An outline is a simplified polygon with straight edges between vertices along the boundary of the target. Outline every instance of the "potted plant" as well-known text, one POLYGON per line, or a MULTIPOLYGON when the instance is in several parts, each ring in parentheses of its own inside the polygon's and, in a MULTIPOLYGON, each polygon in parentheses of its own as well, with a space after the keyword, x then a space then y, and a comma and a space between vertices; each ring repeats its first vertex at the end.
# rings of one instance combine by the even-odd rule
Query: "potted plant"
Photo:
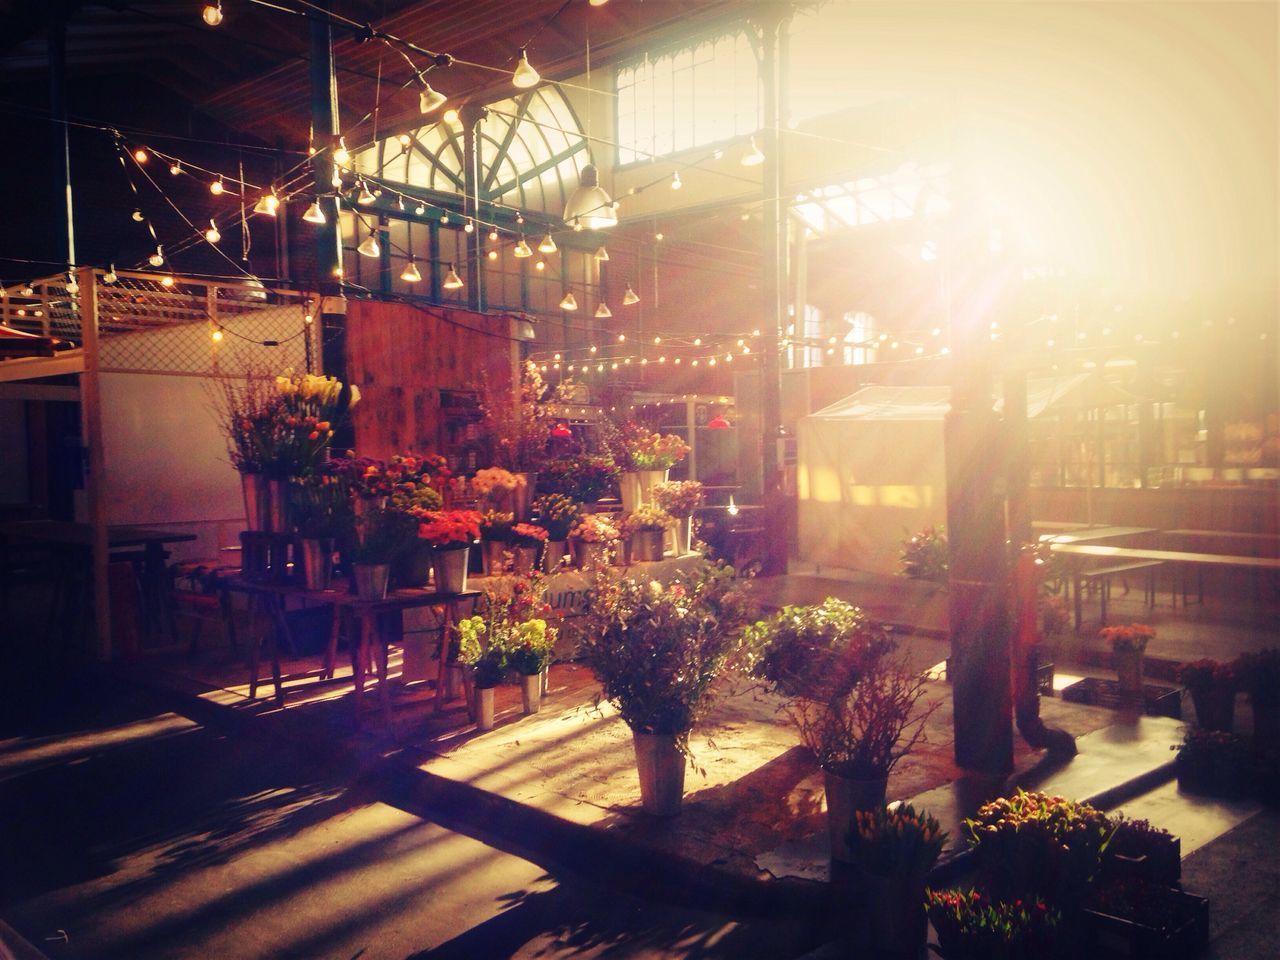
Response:
POLYGON ((902 541, 899 561, 901 574, 910 578, 945 583, 948 577, 949 565, 949 551, 948 542, 943 528, 930 526, 902 541))
POLYGON ((654 484, 666 481, 668 470, 682 459, 692 449, 676 434, 659 434, 633 422, 629 422, 620 431, 616 445, 622 456, 616 457, 624 469, 619 483, 623 512, 631 513, 643 504, 652 502, 654 484))
POLYGON ((581 569, 589 569, 608 563, 610 553, 620 539, 620 533, 608 517, 601 514, 585 514, 574 524, 569 533, 569 541, 573 549, 575 564, 581 569))
POLYGON ((1101 638, 1110 642, 1113 666, 1117 673, 1119 689, 1122 695, 1140 701, 1143 694, 1143 656, 1148 643, 1155 635, 1155 630, 1149 625, 1135 623, 1125 625, 1105 627, 1098 633, 1101 638))
POLYGON ((870 664, 895 648, 895 641, 882 625, 867 618, 860 609, 844 601, 829 597, 820 605, 788 606, 747 628, 745 638, 751 676, 767 683, 783 695, 828 701, 851 690, 870 664))
POLYGON ((1206 728, 1194 728, 1187 731, 1181 744, 1177 745, 1175 765, 1179 789, 1191 793, 1234 799, 1243 799, 1251 793, 1249 748, 1243 738, 1231 732, 1206 728))
POLYGON ((890 808, 883 806, 857 813, 847 841, 853 863, 857 865, 864 909, 870 931, 873 948, 885 954, 919 957, 926 934, 926 918, 923 904, 926 879, 941 852, 947 837, 938 820, 926 813, 917 813, 911 804, 903 803, 890 808))
POLYGON ((653 497, 656 504, 677 519, 678 524, 674 532, 674 555, 681 556, 692 550, 692 525, 693 515, 705 501, 704 487, 698 480, 657 482, 653 487, 653 497))
POLYGON ((546 542, 548 535, 546 530, 539 525, 530 523, 516 523, 511 528, 509 541, 513 555, 513 571, 520 575, 529 575, 534 569, 538 549, 546 542))
POLYGON ((335 538, 344 527, 350 525, 349 506, 345 489, 335 478, 321 475, 294 478, 291 484, 291 511, 298 537, 298 555, 305 587, 310 590, 324 590, 328 588, 331 574, 335 538))
POLYGON ((1014 796, 991 801, 979 808, 974 817, 964 821, 966 834, 974 853, 981 887, 1007 901, 1039 894, 1064 912, 1079 910, 1086 888, 1098 871, 1101 854, 1114 828, 1107 817, 1089 804, 1043 793, 1019 790, 1014 796))
POLYGON ((1243 654, 1234 662, 1233 671, 1248 696, 1253 718, 1254 745, 1256 749, 1268 748, 1274 749, 1280 746, 1280 648, 1271 647, 1255 652, 1243 654))
POLYGON ((869 661, 855 685, 824 702, 801 698, 791 701, 785 708, 798 728, 802 744, 809 749, 823 770, 832 856, 836 861, 851 862, 848 837, 857 810, 873 809, 884 804, 889 774, 896 765, 925 735, 925 723, 938 704, 919 705, 928 683, 922 674, 908 668, 906 662, 883 657, 869 661))
POLYGON ((549 573, 558 570, 562 563, 567 550, 567 541, 570 530, 579 517, 581 512, 577 503, 563 494, 549 493, 537 497, 532 503, 533 515, 537 523, 548 532, 543 557, 543 568, 549 573))
POLYGON ((599 567, 589 597, 588 628, 581 633, 579 654, 601 685, 601 697, 613 705, 632 732, 644 811, 657 816, 670 816, 680 813, 689 732, 712 704, 714 681, 733 665, 741 647, 741 629, 747 618, 746 600, 728 567, 704 563, 698 570, 678 575, 670 585, 621 577, 606 567, 599 567))
POLYGON ((510 541, 512 528, 514 524, 514 513, 489 509, 481 513, 480 528, 480 538, 483 552, 484 572, 492 577, 503 573, 506 568, 505 558, 510 541))
POLYGON ((513 513, 513 518, 524 519, 517 508, 522 504, 527 504, 529 481, 527 474, 515 473, 500 467, 489 467, 477 471, 470 481, 470 488, 476 497, 488 503, 491 509, 513 513))
POLYGON ((441 593, 456 594, 465 592, 467 587, 467 564, 470 546, 480 537, 480 514, 474 510, 418 511, 415 515, 419 522, 417 534, 419 539, 430 544, 433 549, 432 563, 436 590, 441 593))
POLYGON ((355 536, 349 539, 343 549, 344 559, 350 564, 356 593, 361 599, 384 599, 387 593, 391 564, 411 542, 412 532, 408 530, 400 517, 385 509, 368 512, 354 518, 355 536))
POLYGON ((442 507, 442 495, 432 486, 418 478, 397 485, 387 500, 387 509, 405 528, 408 545, 392 563, 391 581, 394 585, 404 587, 421 587, 426 585, 429 579, 433 554, 430 544, 417 538, 420 513, 436 511, 442 507))
POLYGON ((477 727, 481 732, 493 729, 495 718, 494 707, 495 689, 505 677, 507 670, 507 652, 504 646, 489 636, 489 624, 484 616, 478 615, 458 621, 459 660, 471 669, 474 689, 474 710, 477 727))
POLYGON ((996 900, 977 890, 927 890, 925 898, 926 914, 938 937, 937 953, 946 960, 1041 960, 1055 955, 1056 932, 1061 920, 1061 913, 1039 897, 1009 901, 996 900))
POLYGON ((1177 679, 1190 693, 1195 710, 1197 724, 1204 729, 1230 732, 1234 727, 1234 710, 1237 687, 1237 680, 1232 664, 1205 658, 1179 664, 1176 670, 1177 679))
POLYGON ((663 545, 665 532, 676 524, 673 517, 654 504, 642 503, 635 511, 623 517, 619 531, 630 540, 631 562, 649 562, 661 560, 663 556, 663 545))
POLYGON ((597 454, 579 454, 550 461, 539 479, 540 490, 547 493, 558 493, 584 504, 593 504, 609 493, 616 483, 619 471, 611 458, 597 454))

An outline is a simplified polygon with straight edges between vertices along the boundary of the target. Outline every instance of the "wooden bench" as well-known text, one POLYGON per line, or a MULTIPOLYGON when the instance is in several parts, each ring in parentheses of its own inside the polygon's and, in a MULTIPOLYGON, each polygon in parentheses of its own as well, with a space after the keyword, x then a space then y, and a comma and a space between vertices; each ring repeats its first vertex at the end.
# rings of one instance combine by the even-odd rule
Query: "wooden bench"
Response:
MULTIPOLYGON (((1095 586, 1099 587, 1100 603, 1100 626, 1107 626, 1107 608, 1111 591, 1111 582, 1114 577, 1145 571, 1147 575, 1144 587, 1144 599, 1149 607, 1155 607, 1155 570, 1164 564, 1160 560, 1132 560, 1107 565, 1077 572, 1074 586, 1075 612, 1075 629, 1079 633, 1082 623, 1082 599, 1085 588, 1095 586)), ((1127 595, 1129 588, 1125 578, 1123 592, 1127 595)))

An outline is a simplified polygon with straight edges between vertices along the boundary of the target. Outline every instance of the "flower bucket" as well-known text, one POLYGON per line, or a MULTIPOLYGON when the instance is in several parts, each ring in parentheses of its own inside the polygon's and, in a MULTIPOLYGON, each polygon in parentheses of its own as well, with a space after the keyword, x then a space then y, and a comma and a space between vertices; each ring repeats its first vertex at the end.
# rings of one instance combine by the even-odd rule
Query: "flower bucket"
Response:
POLYGON ((1207 689, 1191 691, 1191 695, 1195 710, 1197 725, 1203 729, 1230 732, 1234 729, 1234 714, 1236 693, 1233 689, 1215 686, 1207 689))
POLYGON ((508 544, 504 541, 488 540, 481 540, 484 570, 485 574, 489 576, 498 576, 505 572, 505 559, 504 555, 508 548, 508 544))
POLYGON ((328 539, 304 538, 299 541, 301 564, 305 589, 320 591, 328 589, 331 577, 332 541, 328 539))
POLYGON ((639 471, 626 471, 619 477, 619 491, 622 509, 623 513, 633 513, 642 502, 640 475, 639 471))
POLYGON ((1139 650, 1118 650, 1113 651, 1112 658, 1113 666, 1117 673, 1119 692, 1126 698, 1140 701, 1143 694, 1143 665, 1144 653, 1139 650))
POLYGON ((465 545, 452 548, 434 548, 432 562, 434 571, 436 592, 446 594, 459 594, 467 591, 467 574, 469 551, 465 545))
POLYGON ((831 854, 833 860, 847 863, 853 862, 847 838, 853 827, 855 812, 863 810, 875 809, 885 803, 888 777, 866 780, 855 780, 840 776, 824 769, 824 776, 831 854))
POLYGON ((523 711, 527 715, 539 713, 541 702, 541 673, 528 675, 520 675, 523 711))
POLYGON ((432 564, 433 549, 429 543, 418 541, 392 563, 392 581, 396 586, 414 588, 425 587, 429 580, 432 564))
POLYGON ((644 733, 633 731, 633 741, 637 764, 643 810, 650 815, 662 817, 672 817, 680 813, 684 789, 685 759, 677 747, 675 735, 644 733))
POLYGON ((664 530, 638 530, 631 536, 631 562, 651 562, 661 560, 663 556, 663 548, 664 530))
POLYGON ((385 599, 389 580, 390 564, 368 564, 356 563, 352 567, 356 595, 363 600, 378 600, 385 599))
POLYGON ((267 479, 260 473, 241 473, 242 491, 246 515, 246 530, 253 532, 269 532, 271 519, 270 512, 270 496, 267 479))
POLYGON ((527 522, 531 516, 531 505, 537 480, 537 474, 533 472, 524 472, 516 474, 526 482, 518 486, 512 491, 511 506, 515 522, 527 522))
POLYGON ((575 540, 571 541, 575 566, 583 570, 589 570, 598 564, 607 562, 608 554, 608 545, 603 543, 596 543, 575 540))
POLYGON ((537 553, 537 547, 527 547, 517 546, 512 548, 512 572, 517 575, 528 576, 534 569, 537 553))
POLYGON ((542 568, 546 573, 551 574, 558 572, 563 563, 567 550, 567 540, 547 540, 544 546, 542 561, 542 568))
POLYGON ((363 544, 366 534, 366 523, 361 521, 367 521, 370 516, 385 510, 387 497, 372 497, 356 496, 352 502, 354 515, 356 519, 355 532, 358 540, 363 544))
POLYGON ((693 517, 677 517, 677 525, 667 534, 673 543, 673 555, 682 556, 691 553, 693 517))
POLYGON ((666 482, 669 470, 643 470, 636 472, 639 489, 639 504, 648 504, 654 502, 653 488, 657 483, 666 482))
POLYGON ((544 698, 548 695, 549 687, 549 665, 544 667, 539 675, 540 685, 539 683, 540 692, 540 696, 544 698))
POLYGON ((270 479, 266 481, 268 493, 268 531, 275 533, 288 533, 292 531, 289 520, 289 487, 288 480, 270 479))
POLYGON ((493 687, 483 688, 476 687, 474 693, 474 705, 477 730, 488 731, 493 729, 495 722, 495 709, 494 705, 495 691, 493 687))

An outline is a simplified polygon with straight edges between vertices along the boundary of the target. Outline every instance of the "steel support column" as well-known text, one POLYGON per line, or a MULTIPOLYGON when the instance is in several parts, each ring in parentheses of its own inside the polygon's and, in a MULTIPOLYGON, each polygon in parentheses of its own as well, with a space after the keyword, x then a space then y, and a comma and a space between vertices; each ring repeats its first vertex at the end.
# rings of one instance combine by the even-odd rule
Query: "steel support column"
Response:
POLYGON ((314 0, 320 11, 310 14, 310 74, 312 101, 312 128, 316 152, 312 159, 313 181, 316 200, 325 216, 325 223, 313 225, 316 234, 315 263, 317 287, 323 295, 321 313, 322 353, 321 362, 325 373, 346 381, 345 344, 346 312, 330 311, 329 306, 341 303, 341 269, 340 202, 333 184, 334 165, 333 153, 339 142, 339 112, 333 50, 332 27, 328 16, 329 0, 314 0))

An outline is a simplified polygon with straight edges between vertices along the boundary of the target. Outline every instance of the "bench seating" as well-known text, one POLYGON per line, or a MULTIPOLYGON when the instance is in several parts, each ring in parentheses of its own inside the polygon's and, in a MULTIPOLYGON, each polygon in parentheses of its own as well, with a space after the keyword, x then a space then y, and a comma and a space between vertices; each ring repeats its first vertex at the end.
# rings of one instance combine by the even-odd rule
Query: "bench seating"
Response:
POLYGON ((1075 629, 1079 633, 1082 623, 1082 598, 1085 590, 1097 586, 1100 599, 1100 626, 1107 626, 1107 608, 1110 597, 1112 580, 1118 576, 1122 578, 1125 595, 1129 592, 1127 575, 1145 571, 1144 598, 1148 607, 1155 607, 1155 570, 1163 565, 1163 561, 1151 560, 1134 560, 1111 564, 1077 572, 1074 591, 1075 607, 1075 629))

